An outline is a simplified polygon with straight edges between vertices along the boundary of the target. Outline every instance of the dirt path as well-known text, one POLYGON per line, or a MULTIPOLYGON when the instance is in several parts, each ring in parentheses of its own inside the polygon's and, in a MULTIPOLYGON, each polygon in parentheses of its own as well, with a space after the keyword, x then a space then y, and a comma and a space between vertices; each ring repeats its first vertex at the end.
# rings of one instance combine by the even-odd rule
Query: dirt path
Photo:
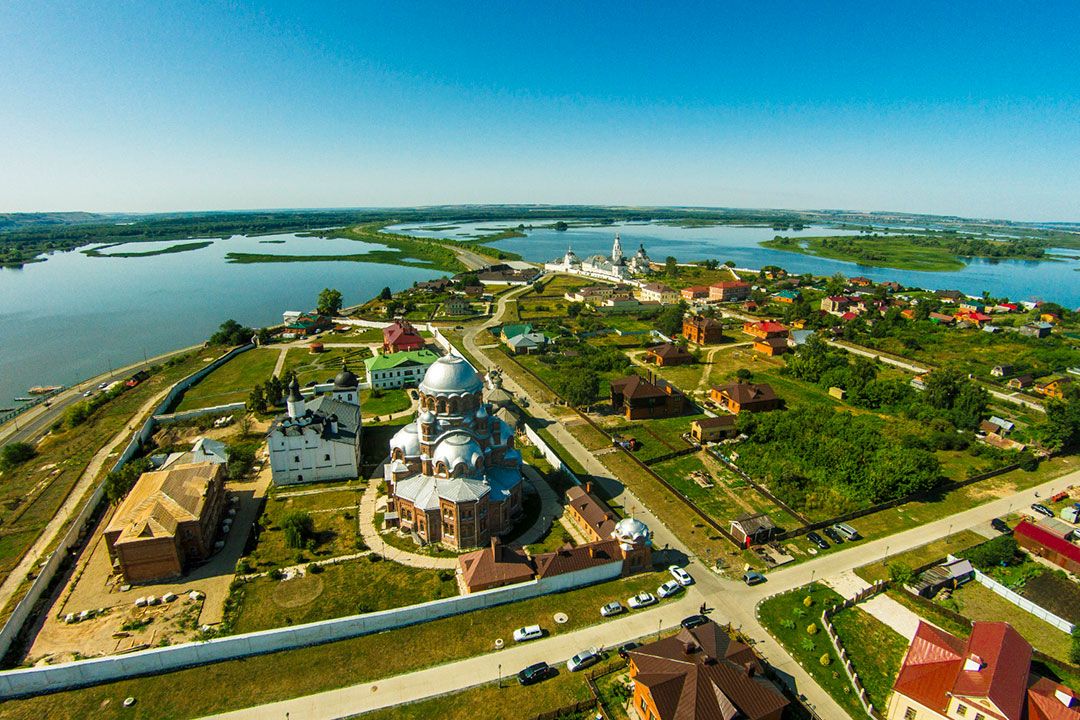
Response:
POLYGON ((0 586, 0 608, 6 607, 30 571, 43 559, 45 552, 55 541, 69 518, 76 514, 88 490, 93 484, 103 466, 118 447, 125 443, 171 390, 170 386, 148 400, 137 413, 109 443, 95 454, 59 509, 40 534, 35 542, 0 586))

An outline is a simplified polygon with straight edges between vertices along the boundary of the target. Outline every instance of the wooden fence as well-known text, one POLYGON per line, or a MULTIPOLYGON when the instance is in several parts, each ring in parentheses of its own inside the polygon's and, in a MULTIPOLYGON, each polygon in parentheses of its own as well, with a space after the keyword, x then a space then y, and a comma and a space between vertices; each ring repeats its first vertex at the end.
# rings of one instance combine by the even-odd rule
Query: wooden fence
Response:
POLYGON ((888 583, 883 581, 861 591, 851 598, 845 600, 841 603, 824 609, 821 616, 822 624, 839 659, 845 674, 855 691, 859 702, 870 718, 877 720, 882 716, 869 700, 865 689, 847 654, 845 649, 831 621, 831 616, 840 611, 851 607, 887 589, 888 583))

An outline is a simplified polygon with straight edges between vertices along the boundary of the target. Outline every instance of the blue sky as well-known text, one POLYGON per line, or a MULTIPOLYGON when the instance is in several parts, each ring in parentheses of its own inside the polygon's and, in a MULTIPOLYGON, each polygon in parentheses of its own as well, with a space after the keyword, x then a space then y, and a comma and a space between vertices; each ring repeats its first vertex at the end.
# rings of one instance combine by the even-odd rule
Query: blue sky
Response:
POLYGON ((911 211, 1020 219, 1080 221, 1080 2, 838 3, 249 3, 119 2, 105 3, 6 2, 0 10, 0 211, 77 210, 116 211, 400 205, 484 202, 655 204, 911 211))

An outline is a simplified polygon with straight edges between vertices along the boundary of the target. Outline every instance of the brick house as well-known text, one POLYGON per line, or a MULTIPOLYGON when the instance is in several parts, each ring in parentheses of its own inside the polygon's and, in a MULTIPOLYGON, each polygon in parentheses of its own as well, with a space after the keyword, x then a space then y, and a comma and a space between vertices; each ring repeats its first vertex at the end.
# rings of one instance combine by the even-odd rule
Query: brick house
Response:
POLYGON ((673 366, 689 364, 695 362, 695 357, 685 349, 673 343, 665 343, 647 349, 646 354, 646 362, 654 363, 658 366, 673 366))
POLYGON ((631 704, 635 716, 644 720, 678 720, 738 718, 749 720, 780 720, 789 701, 765 675, 763 661, 747 646, 732 639, 720 625, 710 621, 692 629, 683 629, 676 635, 643 645, 629 653, 629 674, 635 688, 631 704))
POLYGON ((398 320, 383 329, 383 353, 419 350, 424 346, 424 340, 408 321, 398 320))
POLYGON ((692 287, 683 288, 680 292, 682 298, 688 302, 696 300, 709 298, 710 292, 709 286, 690 286, 692 287))
POLYGON ((788 328, 780 323, 769 321, 760 321, 756 322, 746 322, 743 326, 743 332, 754 337, 762 340, 772 338, 787 338, 789 334, 788 328))
POLYGON ((782 401, 768 384, 735 382, 713 387, 710 391, 710 398, 733 414, 737 414, 743 411, 752 412, 762 412, 769 411, 779 408, 782 401))
POLYGON ((712 318, 691 315, 683 318, 682 335, 689 341, 701 345, 719 343, 724 340, 722 323, 712 318))
POLYGON ((566 501, 565 510, 567 515, 583 533, 589 541, 594 542, 610 539, 615 528, 617 516, 606 503, 594 495, 591 490, 591 483, 586 483, 584 487, 580 486, 574 486, 568 489, 565 494, 566 501))
POLYGON ((1080 547, 1067 540, 1063 537, 1040 525, 1034 524, 1027 521, 1021 521, 1014 530, 1014 537, 1019 545, 1033 554, 1043 558, 1074 574, 1080 574, 1080 547))
POLYGON ((736 418, 732 415, 721 415, 723 416, 701 418, 690 423, 690 434, 693 440, 698 443, 715 442, 725 438, 732 437, 737 433, 736 426, 736 418))
POLYGON ((225 504, 224 478, 225 464, 208 462, 176 465, 165 470, 144 473, 117 509, 103 534, 113 566, 128 583, 150 582, 179 576, 192 566, 208 558, 213 551, 213 541, 225 504))
POLYGON ((893 686, 885 717, 891 720, 1080 720, 1080 707, 1074 690, 1036 674, 1032 668, 1032 646, 1014 629, 1005 622, 975 622, 967 639, 962 639, 924 622, 920 622, 893 686))
POLYGON ((639 294, 639 299, 643 301, 648 301, 657 302, 661 304, 671 304, 679 302, 681 297, 680 293, 666 285, 658 283, 649 283, 640 287, 639 294))
POLYGON ((1059 377, 1036 385, 1035 391, 1044 396, 1056 399, 1063 399, 1066 391, 1072 384, 1072 379, 1067 377, 1059 377))
POLYGON ((744 300, 750 297, 751 289, 750 283, 743 281, 722 281, 722 282, 711 284, 709 292, 709 300, 715 302, 728 302, 744 300))
POLYGON ((820 303, 820 309, 831 314, 839 314, 848 310, 855 301, 855 299, 844 295, 835 295, 823 298, 820 303))
POLYGON ((789 346, 788 339, 784 337, 771 337, 769 338, 755 340, 753 346, 753 350, 768 356, 774 356, 789 352, 789 346))
POLYGON ((661 379, 650 381, 635 374, 610 382, 610 397, 613 410, 622 415, 628 420, 671 417, 677 416, 685 412, 687 399, 677 388, 661 379))

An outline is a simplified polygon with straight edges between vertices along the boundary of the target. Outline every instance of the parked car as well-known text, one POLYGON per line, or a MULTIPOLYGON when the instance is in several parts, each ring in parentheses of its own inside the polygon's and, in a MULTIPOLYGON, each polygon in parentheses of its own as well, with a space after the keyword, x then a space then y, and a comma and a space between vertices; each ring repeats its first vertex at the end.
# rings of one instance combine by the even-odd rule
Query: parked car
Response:
POLYGON ((523 669, 517 675, 519 683, 524 686, 531 685, 553 676, 557 675, 557 669, 548 665, 546 662, 538 662, 523 669))
POLYGON ((666 598, 674 595, 682 591, 683 587, 675 580, 671 580, 658 587, 657 594, 660 598, 666 598))
POLYGON ((513 631, 513 637, 516 642, 522 642, 541 638, 543 635, 543 629, 538 625, 533 625, 520 628, 513 631))
POLYGON ((766 577, 760 573, 755 571, 749 571, 743 574, 743 580, 746 585, 751 586, 765 582, 766 582, 766 577))
POLYGON ((688 586, 694 583, 693 578, 681 567, 673 565, 668 568, 673 578, 682 586, 688 586))
POLYGON ((855 528, 845 523, 839 523, 834 526, 839 533, 846 539, 850 541, 861 540, 861 536, 855 528))
POLYGON ((589 667, 597 663, 601 658, 597 653, 591 650, 586 650, 578 653, 568 660, 566 664, 567 669, 571 672, 575 672, 589 667))
POLYGON ((649 606, 658 602, 658 600, 651 593, 643 592, 628 599, 627 605, 632 609, 637 609, 649 606))
POLYGON ((641 643, 635 641, 631 641, 620 646, 617 651, 620 658, 625 659, 627 658, 629 652, 641 647, 641 643))
POLYGON ((1054 512, 1044 505, 1039 503, 1034 503, 1029 507, 1036 512, 1048 517, 1055 517, 1054 512))
POLYGON ((843 541, 843 537, 835 527, 836 526, 831 526, 823 529, 824 534, 832 541, 837 544, 841 544, 843 541))
POLYGON ((991 528, 1001 533, 1007 533, 1011 531, 1007 523, 1003 520, 999 518, 993 518, 990 522, 991 528))
POLYGON ((89 397, 93 395, 93 390, 88 390, 83 393, 83 397, 89 397))
POLYGON ((706 624, 710 620, 705 616, 700 614, 696 614, 684 618, 681 622, 681 626, 686 629, 691 629, 706 624))
POLYGON ((100 390, 104 390, 108 385, 108 383, 107 382, 103 382, 98 385, 98 389, 100 390))
POLYGON ((609 617, 620 614, 625 611, 624 605, 617 601, 613 601, 601 607, 600 613, 604 617, 609 617))
POLYGON ((806 536, 808 540, 822 550, 827 549, 830 547, 829 543, 823 539, 820 535, 815 532, 809 532, 806 536))

